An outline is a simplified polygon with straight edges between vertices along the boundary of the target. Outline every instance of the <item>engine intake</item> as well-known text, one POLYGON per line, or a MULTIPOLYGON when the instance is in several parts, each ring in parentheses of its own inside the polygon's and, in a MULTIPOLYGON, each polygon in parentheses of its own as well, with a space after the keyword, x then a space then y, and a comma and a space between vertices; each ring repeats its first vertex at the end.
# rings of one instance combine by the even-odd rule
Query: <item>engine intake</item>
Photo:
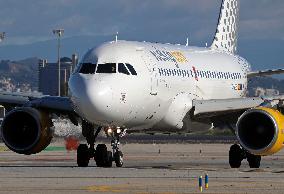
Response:
POLYGON ((8 113, 2 122, 1 131, 2 138, 7 147, 16 153, 29 155, 30 154, 34 154, 38 153, 47 147, 50 143, 53 136, 53 130, 51 130, 52 122, 50 118, 48 113, 33 108, 27 107, 23 107, 21 108, 17 108, 8 113))
POLYGON ((244 113, 239 119, 237 123, 237 127, 236 134, 240 144, 242 145, 242 147, 251 153, 257 155, 270 155, 275 153, 279 151, 283 147, 284 137, 284 115, 278 111, 274 109, 262 107, 257 108, 249 110, 244 113))

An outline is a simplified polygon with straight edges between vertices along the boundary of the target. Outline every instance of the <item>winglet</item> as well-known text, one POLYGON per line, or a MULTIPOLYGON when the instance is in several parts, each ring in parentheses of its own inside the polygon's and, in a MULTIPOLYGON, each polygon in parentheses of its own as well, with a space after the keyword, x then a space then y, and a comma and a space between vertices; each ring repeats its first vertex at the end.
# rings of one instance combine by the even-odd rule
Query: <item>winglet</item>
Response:
POLYGON ((236 53, 237 49, 238 30, 239 16, 239 7, 240 1, 238 0, 223 0, 221 6, 218 24, 216 32, 211 48, 232 53, 236 53))

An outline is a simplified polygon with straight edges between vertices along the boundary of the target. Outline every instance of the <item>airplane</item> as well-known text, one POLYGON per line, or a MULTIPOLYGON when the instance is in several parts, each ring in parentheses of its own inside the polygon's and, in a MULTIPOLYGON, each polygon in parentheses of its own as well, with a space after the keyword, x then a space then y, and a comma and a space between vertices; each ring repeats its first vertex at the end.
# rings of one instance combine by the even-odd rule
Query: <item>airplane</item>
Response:
POLYGON ((70 77, 69 84, 70 97, 46 96, 36 97, 5 93, 0 93, 0 103, 9 111, 2 123, 1 130, 2 138, 7 147, 16 153, 29 155, 38 153, 45 149, 50 143, 53 135, 53 128, 52 117, 55 115, 68 117, 71 122, 77 125, 81 122, 82 130, 82 135, 86 138, 87 144, 80 144, 77 150, 77 163, 79 167, 88 167, 90 159, 94 159, 98 167, 111 167, 114 162, 118 168, 123 166, 123 152, 119 149, 120 139, 126 134, 136 131, 148 133, 185 133, 189 132, 193 122, 197 122, 229 127, 236 135, 238 143, 231 146, 229 152, 229 163, 232 168, 240 168, 243 159, 247 159, 250 168, 259 168, 262 156, 272 155, 282 149, 284 140, 284 125, 283 96, 276 96, 268 98, 260 97, 246 97, 248 79, 257 76, 263 76, 284 73, 283 69, 252 72, 250 63, 237 54, 238 26, 240 1, 236 0, 223 0, 221 5, 219 19, 215 36, 211 46, 203 48, 186 45, 178 45, 118 40, 107 42, 87 52, 70 77), (97 135, 103 130, 111 140, 112 151, 108 150, 106 144, 99 144, 95 147, 97 135))

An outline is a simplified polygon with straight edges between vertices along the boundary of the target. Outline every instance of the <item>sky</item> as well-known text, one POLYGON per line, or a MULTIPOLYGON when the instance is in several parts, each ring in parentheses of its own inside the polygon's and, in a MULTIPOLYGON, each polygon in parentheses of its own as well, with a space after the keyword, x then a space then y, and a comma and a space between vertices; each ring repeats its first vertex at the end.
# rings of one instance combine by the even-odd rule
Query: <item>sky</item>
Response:
MULTIPOLYGON (((56 38, 51 31, 56 28, 64 28, 65 32, 63 38, 72 40, 72 37, 89 36, 114 36, 118 31, 120 39, 146 41, 177 43, 185 43, 187 36, 190 40, 190 43, 195 45, 204 46, 206 42, 211 43, 216 27, 221 1, 222 0, 115 0, 27 0, 23 1, 15 0, 0 0, 0 31, 5 31, 7 35, 5 40, 0 45, 0 47, 20 45, 27 45, 35 43, 53 40, 56 38)), ((245 45, 249 42, 263 42, 265 46, 269 42, 284 41, 284 0, 240 0, 241 4, 239 39, 245 45)), ((254 49, 259 49, 259 43, 254 49)), ((249 47, 253 50, 254 46, 249 47)))

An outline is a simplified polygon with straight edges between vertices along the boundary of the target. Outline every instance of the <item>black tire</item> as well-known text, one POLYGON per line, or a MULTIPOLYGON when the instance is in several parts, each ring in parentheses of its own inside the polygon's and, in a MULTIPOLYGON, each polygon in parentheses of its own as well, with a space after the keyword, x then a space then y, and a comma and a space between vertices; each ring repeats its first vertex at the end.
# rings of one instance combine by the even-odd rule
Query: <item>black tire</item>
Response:
POLYGON ((239 145, 235 144, 230 147, 229 156, 229 163, 232 169, 233 168, 239 168, 241 165, 241 163, 243 159, 242 152, 243 152, 239 145))
POLYGON ((89 155, 89 150, 87 145, 85 144, 80 144, 77 149, 77 163, 78 167, 87 167, 89 163, 90 158, 89 155))
POLYGON ((95 159, 97 167, 111 167, 112 165, 112 152, 108 151, 107 152, 107 148, 105 144, 98 144, 96 148, 95 159))
POLYGON ((254 155, 249 153, 247 153, 247 160, 249 164, 250 168, 258 168, 260 167, 261 157, 261 156, 254 155))
POLYGON ((105 162, 105 167, 112 167, 113 157, 112 156, 112 152, 111 151, 107 151, 107 158, 105 162))
POLYGON ((114 156, 114 160, 116 164, 117 167, 122 167, 123 165, 123 155, 121 151, 116 151, 118 152, 115 152, 114 156))

